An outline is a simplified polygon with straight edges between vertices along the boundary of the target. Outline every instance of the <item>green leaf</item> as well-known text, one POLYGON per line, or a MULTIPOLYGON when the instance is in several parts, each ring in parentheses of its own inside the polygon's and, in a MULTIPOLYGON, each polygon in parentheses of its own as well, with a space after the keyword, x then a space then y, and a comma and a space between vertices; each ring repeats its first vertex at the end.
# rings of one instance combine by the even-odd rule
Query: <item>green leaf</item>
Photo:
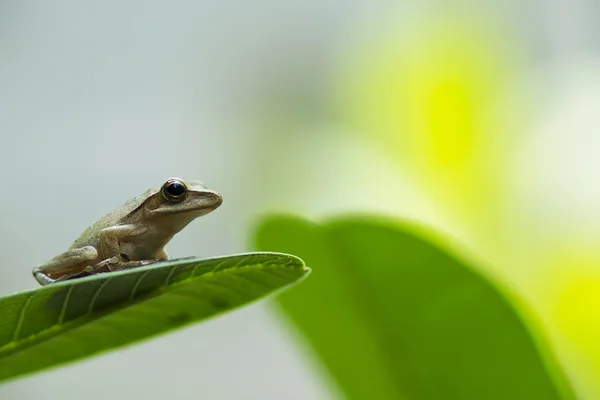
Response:
POLYGON ((191 258, 163 262, 144 267, 58 283, 0 298, 0 381, 85 357, 159 334, 191 323, 200 321, 246 304, 299 280, 310 271, 298 257, 278 253, 251 253, 210 259, 191 258))
POLYGON ((465 261, 435 245, 421 228, 369 217, 340 219, 319 224, 288 216, 272 216, 260 225, 255 238, 257 248, 290 252, 300 255, 313 269, 312 278, 299 287, 278 297, 278 301, 312 346, 315 353, 349 399, 472 400, 543 400, 573 399, 574 395, 563 373, 542 337, 523 316, 530 313, 523 303, 465 261))

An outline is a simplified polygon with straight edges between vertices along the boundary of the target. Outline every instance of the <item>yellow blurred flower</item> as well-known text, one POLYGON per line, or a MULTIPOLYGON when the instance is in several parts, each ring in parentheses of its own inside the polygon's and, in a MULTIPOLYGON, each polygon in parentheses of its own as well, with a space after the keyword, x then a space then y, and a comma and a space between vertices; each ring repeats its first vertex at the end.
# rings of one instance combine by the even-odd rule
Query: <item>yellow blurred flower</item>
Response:
MULTIPOLYGON (((347 62, 348 68, 341 80, 338 101, 340 112, 345 119, 395 154, 401 168, 408 168, 422 180, 435 197, 441 195, 449 204, 448 211, 455 214, 462 221, 480 222, 481 211, 487 213, 497 198, 495 177, 503 156, 496 145, 499 141, 495 135, 501 131, 501 121, 495 114, 497 101, 503 93, 504 84, 514 67, 503 43, 489 26, 470 17, 451 18, 445 15, 439 18, 429 18, 393 30, 371 40, 347 62)), ((511 136, 504 131, 504 140, 511 136)))

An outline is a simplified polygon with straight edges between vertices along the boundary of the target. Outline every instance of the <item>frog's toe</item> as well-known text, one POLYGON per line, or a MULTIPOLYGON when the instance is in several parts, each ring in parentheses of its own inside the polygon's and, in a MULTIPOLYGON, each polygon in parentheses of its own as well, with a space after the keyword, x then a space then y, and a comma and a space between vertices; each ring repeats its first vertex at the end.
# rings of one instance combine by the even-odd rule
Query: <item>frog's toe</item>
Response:
POLYGON ((79 254, 80 257, 87 260, 93 260, 97 258, 98 256, 98 252, 95 247, 91 246, 84 246, 84 247, 77 249, 75 249, 79 254))
POLYGON ((42 285, 46 285, 52 283, 56 281, 45 274, 37 268, 33 270, 33 275, 36 280, 42 285))

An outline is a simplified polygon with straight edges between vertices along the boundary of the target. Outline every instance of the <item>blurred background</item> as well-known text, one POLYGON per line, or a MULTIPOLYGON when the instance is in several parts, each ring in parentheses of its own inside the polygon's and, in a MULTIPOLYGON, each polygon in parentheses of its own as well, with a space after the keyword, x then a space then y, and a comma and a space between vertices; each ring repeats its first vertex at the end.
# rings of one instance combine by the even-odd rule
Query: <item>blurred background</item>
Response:
MULTIPOLYGON (((168 247, 171 256, 213 256, 247 251, 252 223, 264 211, 292 211, 314 218, 350 211, 378 212, 422 221, 447 234, 486 261, 487 268, 518 291, 536 310, 576 389, 584 399, 600 399, 600 344, 600 185, 596 184, 600 167, 600 71, 600 3, 594 0, 554 1, 347 1, 161 2, 107 1, 95 3, 68 0, 59 2, 5 1, 0 4, 0 171, 4 184, 0 186, 0 292, 5 294, 36 287, 30 269, 64 250, 90 223, 128 199, 172 176, 201 180, 225 196, 222 208, 187 227, 168 247)), ((136 346, 0 386, 1 399, 197 398, 232 399, 326 399, 342 397, 319 366, 307 354, 301 339, 269 302, 262 302, 213 320, 136 346)))

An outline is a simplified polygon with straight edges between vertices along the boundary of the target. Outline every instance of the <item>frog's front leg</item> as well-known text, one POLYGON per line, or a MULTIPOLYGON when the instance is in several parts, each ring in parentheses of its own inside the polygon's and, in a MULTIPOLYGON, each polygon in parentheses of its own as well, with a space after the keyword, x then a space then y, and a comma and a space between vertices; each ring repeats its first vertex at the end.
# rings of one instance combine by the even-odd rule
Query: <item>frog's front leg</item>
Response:
POLYGON ((98 255, 98 251, 92 246, 85 246, 80 248, 70 249, 54 258, 48 262, 39 266, 33 270, 33 274, 36 280, 42 285, 46 285, 61 280, 67 279, 72 276, 76 275, 89 266, 91 261, 97 259, 98 255))
POLYGON ((121 254, 120 247, 120 241, 140 235, 146 232, 147 228, 137 225, 118 225, 102 229, 99 233, 99 241, 100 253, 103 259, 109 259, 113 257, 118 257, 122 259, 129 260, 129 256, 125 254, 121 254))
POLYGON ((160 253, 158 259, 144 260, 132 260, 132 255, 121 253, 120 242, 143 234, 147 232, 147 228, 139 225, 118 225, 101 230, 99 234, 100 248, 102 258, 106 259, 106 263, 103 262, 94 267, 95 272, 106 272, 106 268, 110 271, 114 271, 132 268, 144 265, 158 261, 165 252, 160 253))

